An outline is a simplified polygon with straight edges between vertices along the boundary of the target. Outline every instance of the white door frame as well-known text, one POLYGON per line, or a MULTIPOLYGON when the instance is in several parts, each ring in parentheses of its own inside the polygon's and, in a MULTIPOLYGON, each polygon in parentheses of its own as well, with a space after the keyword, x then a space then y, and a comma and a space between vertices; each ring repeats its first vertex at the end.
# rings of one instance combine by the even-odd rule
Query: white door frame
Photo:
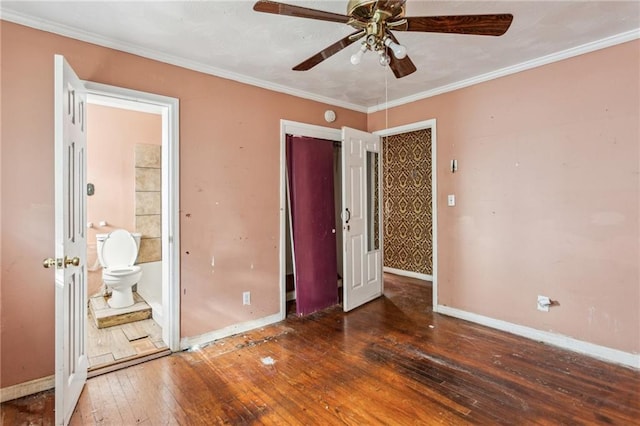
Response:
POLYGON ((437 238, 437 173, 437 161, 436 150, 437 142, 436 119, 432 119, 423 121, 377 131, 373 133, 382 137, 405 133, 431 128, 431 140, 432 144, 431 151, 431 158, 432 162, 431 173, 432 205, 432 238, 433 246, 432 261, 433 265, 432 276, 432 298, 433 312, 437 312, 438 302, 438 285, 437 238))
POLYGON ((162 299, 163 311, 161 327, 164 341, 171 351, 180 351, 180 246, 179 223, 179 99, 87 81, 84 81, 89 97, 104 105, 113 106, 147 112, 161 113, 162 119, 162 251, 163 255, 162 266, 162 299))
POLYGON ((280 228, 280 290, 280 321, 286 317, 286 216, 287 207, 286 202, 286 134, 299 136, 303 136, 342 142, 342 130, 286 120, 280 120, 280 228))

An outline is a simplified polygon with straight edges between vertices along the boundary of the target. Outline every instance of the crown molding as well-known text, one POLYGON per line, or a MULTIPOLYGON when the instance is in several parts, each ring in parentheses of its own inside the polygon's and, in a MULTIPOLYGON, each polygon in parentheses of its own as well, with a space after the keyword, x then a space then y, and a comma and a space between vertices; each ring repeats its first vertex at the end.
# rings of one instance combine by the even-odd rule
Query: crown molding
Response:
POLYGON ((367 107, 320 95, 296 89, 211 66, 154 50, 104 37, 47 20, 34 18, 17 12, 4 9, 0 9, 0 19, 44 31, 132 54, 176 66, 262 88, 273 91, 356 111, 366 113, 367 107))
POLYGON ((82 41, 144 57, 150 59, 215 76, 266 89, 326 104, 369 114, 431 97, 502 77, 616 45, 640 38, 640 28, 527 61, 474 77, 388 102, 368 107, 300 90, 258 79, 186 59, 104 37, 46 20, 34 18, 14 11, 3 9, 0 4, 0 19, 82 41))
POLYGON ((605 48, 631 41, 640 38, 640 28, 592 42, 541 57, 467 79, 385 103, 378 104, 367 109, 368 114, 410 103, 477 84, 545 65, 605 48))

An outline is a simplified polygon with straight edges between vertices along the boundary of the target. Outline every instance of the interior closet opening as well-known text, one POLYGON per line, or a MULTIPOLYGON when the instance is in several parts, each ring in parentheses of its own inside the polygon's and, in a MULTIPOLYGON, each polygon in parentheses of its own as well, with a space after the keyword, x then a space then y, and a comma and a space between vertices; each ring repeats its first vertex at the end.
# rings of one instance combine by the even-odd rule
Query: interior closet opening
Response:
POLYGON ((341 212, 343 211, 342 196, 341 141, 339 141, 287 134, 285 148, 286 167, 285 240, 286 300, 286 315, 306 315, 342 302, 343 241, 341 212))

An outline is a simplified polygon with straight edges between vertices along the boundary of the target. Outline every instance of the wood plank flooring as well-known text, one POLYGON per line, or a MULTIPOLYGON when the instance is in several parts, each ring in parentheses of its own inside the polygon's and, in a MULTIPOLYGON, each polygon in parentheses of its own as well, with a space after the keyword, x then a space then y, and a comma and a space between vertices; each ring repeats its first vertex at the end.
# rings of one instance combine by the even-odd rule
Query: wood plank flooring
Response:
MULTIPOLYGON (((292 317, 275 325, 218 341, 199 350, 183 352, 89 379, 71 421, 72 425, 151 425, 272 424, 423 425, 442 424, 521 425, 640 424, 640 372, 600 361, 488 328, 431 312, 431 288, 416 280, 385 275, 385 296, 346 314, 338 306, 304 318, 292 317)), ((2 404, 2 424, 52 424, 53 392, 39 395, 2 404)))
POLYGON ((119 325, 145 320, 152 317, 152 309, 146 302, 137 292, 133 292, 134 305, 123 308, 111 308, 108 304, 107 298, 101 295, 97 295, 89 298, 89 309, 90 315, 98 328, 106 328, 119 325))
POLYGON ((153 319, 149 319, 103 328, 98 328, 90 313, 87 325, 87 354, 89 358, 89 369, 90 375, 98 374, 106 369, 108 371, 119 364, 126 365, 131 361, 137 359, 168 352, 168 348, 162 339, 162 329, 153 319))

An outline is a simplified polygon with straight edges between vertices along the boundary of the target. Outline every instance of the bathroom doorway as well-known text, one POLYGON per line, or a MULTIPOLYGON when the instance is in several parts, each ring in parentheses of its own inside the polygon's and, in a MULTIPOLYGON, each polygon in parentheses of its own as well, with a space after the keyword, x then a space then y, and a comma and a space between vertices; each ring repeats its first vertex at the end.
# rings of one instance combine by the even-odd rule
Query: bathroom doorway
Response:
POLYGON ((177 99, 173 108, 168 108, 165 98, 87 82, 89 92, 87 103, 87 249, 88 285, 87 352, 89 359, 89 377, 162 356, 179 349, 179 302, 177 216, 177 99), (142 274, 137 284, 133 287, 134 303, 131 307, 114 309, 108 306, 110 291, 102 282, 102 266, 98 254, 99 240, 116 229, 123 229, 131 233, 139 241, 136 265, 141 268, 142 274), (173 124, 170 115, 175 115, 173 124), (152 99, 143 99, 147 95, 152 99))

